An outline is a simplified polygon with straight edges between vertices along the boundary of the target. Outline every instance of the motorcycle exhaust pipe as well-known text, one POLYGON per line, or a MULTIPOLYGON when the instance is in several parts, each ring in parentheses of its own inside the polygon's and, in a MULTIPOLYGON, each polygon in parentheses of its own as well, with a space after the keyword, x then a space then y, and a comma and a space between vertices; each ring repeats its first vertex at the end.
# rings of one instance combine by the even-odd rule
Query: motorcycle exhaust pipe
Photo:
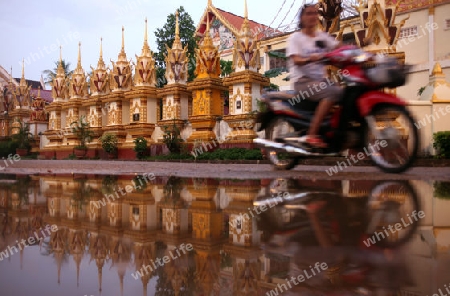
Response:
POLYGON ((278 143, 264 139, 260 138, 257 138, 253 140, 253 142, 257 147, 262 148, 269 148, 276 151, 277 152, 281 152, 288 153, 293 155, 306 156, 321 156, 319 157, 328 156, 338 156, 338 153, 329 153, 325 154, 325 153, 310 152, 304 149, 287 145, 284 143, 278 143))

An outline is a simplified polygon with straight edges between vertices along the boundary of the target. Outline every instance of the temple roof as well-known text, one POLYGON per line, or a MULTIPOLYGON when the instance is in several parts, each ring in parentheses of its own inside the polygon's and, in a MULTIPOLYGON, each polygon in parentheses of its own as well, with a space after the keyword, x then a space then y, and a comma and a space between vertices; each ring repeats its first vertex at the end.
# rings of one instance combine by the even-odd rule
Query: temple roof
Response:
MULTIPOLYGON (((37 81, 25 79, 26 83, 30 86, 31 86, 32 89, 38 89, 40 86, 42 89, 42 85, 40 81, 37 81)), ((20 82, 21 78, 13 78, 18 82, 20 82)))
POLYGON ((401 2, 399 6, 398 13, 403 13, 408 12, 413 10, 422 9, 435 5, 443 4, 445 3, 449 3, 450 1, 448 0, 386 0, 386 5, 394 5, 398 3, 399 1, 401 2))
MULTIPOLYGON (((196 35, 202 37, 205 31, 207 19, 209 19, 210 23, 217 19, 236 36, 237 36, 239 32, 244 21, 244 17, 242 17, 215 7, 212 5, 206 8, 201 18, 196 30, 196 35)), ((258 32, 257 38, 260 38, 264 36, 263 31, 269 29, 269 27, 260 23, 250 20, 249 21, 250 28, 252 32, 258 32)), ((275 30, 275 32, 282 33, 276 30, 275 30)))

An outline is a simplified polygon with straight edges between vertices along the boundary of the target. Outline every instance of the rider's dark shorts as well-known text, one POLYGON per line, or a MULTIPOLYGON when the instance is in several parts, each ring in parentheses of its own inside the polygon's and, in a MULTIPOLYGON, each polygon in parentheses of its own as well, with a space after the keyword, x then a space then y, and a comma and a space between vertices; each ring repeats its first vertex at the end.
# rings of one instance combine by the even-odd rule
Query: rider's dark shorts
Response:
POLYGON ((321 80, 313 79, 309 77, 303 77, 298 79, 294 86, 296 92, 298 92, 298 97, 302 100, 306 99, 312 101, 319 101, 326 98, 333 101, 337 103, 342 99, 343 89, 334 80, 325 78, 321 80))

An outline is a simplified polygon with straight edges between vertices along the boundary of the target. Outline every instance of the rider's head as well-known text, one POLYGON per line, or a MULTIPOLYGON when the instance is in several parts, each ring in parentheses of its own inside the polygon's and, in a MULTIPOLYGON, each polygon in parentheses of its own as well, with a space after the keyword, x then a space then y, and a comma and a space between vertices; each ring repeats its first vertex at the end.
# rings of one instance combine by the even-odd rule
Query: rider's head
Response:
POLYGON ((314 4, 305 4, 302 8, 299 17, 298 29, 309 28, 313 28, 317 26, 319 20, 318 15, 318 9, 316 5, 314 4))

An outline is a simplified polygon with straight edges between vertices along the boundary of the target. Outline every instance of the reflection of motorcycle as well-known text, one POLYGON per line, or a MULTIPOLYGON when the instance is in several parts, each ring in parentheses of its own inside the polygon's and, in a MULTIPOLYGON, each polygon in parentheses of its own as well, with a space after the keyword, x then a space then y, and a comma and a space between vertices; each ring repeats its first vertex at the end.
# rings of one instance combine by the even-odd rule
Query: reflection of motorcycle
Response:
POLYGON ((260 198, 254 202, 254 206, 265 206, 269 209, 258 216, 259 229, 264 231, 266 240, 276 233, 288 233, 291 240, 297 241, 301 239, 304 244, 320 245, 320 230, 327 237, 332 239, 331 245, 359 245, 368 247, 391 248, 399 247, 409 240, 415 232, 418 225, 418 219, 412 219, 419 214, 419 202, 416 192, 408 182, 402 181, 384 181, 373 187, 368 196, 357 198, 347 198, 336 191, 308 188, 304 189, 294 188, 284 188, 290 192, 281 202, 272 196, 268 198, 260 198), (315 225, 313 219, 319 221, 321 225, 315 225))
POLYGON ((286 182, 287 186, 271 187, 271 197, 267 198, 263 197, 254 202, 255 206, 274 204, 273 191, 288 191, 289 195, 280 202, 257 217, 258 228, 266 234, 263 238, 267 252, 273 254, 284 254, 291 253, 293 257, 289 275, 301 274, 317 262, 326 262, 330 267, 326 277, 297 286, 291 291, 292 295, 308 293, 320 295, 382 295, 386 291, 397 291, 404 284, 410 285, 411 279, 399 255, 392 256, 395 249, 406 243, 414 235, 418 222, 412 224, 395 234, 386 235, 385 229, 392 225, 409 221, 408 215, 414 212, 419 212, 419 204, 416 192, 408 182, 387 181, 375 184, 367 196, 355 197, 347 197, 334 190, 325 190, 318 188, 301 189, 292 187, 292 183, 286 182), (376 237, 376 233, 385 233, 385 238, 368 244, 368 239, 376 237), (296 245, 294 253, 289 245, 296 245))
POLYGON ((418 131, 414 124, 414 120, 406 108, 406 102, 391 94, 385 93, 379 90, 386 87, 395 87, 404 85, 406 78, 406 73, 409 66, 401 65, 394 59, 387 58, 378 61, 375 67, 365 69, 373 55, 351 46, 345 46, 328 53, 325 57, 325 62, 341 69, 339 73, 348 73, 348 75, 340 75, 345 85, 343 100, 333 114, 324 120, 319 132, 329 147, 325 149, 313 149, 297 141, 300 136, 305 135, 318 104, 306 99, 303 94, 298 94, 292 91, 284 92, 270 92, 263 95, 262 100, 265 105, 265 111, 259 113, 256 122, 261 124, 258 131, 266 130, 266 139, 255 139, 254 143, 267 151, 267 157, 277 169, 292 169, 298 162, 299 157, 311 157, 336 156, 348 148, 365 149, 367 155, 385 172, 398 173, 405 171, 412 163, 416 156, 418 145, 418 131))

